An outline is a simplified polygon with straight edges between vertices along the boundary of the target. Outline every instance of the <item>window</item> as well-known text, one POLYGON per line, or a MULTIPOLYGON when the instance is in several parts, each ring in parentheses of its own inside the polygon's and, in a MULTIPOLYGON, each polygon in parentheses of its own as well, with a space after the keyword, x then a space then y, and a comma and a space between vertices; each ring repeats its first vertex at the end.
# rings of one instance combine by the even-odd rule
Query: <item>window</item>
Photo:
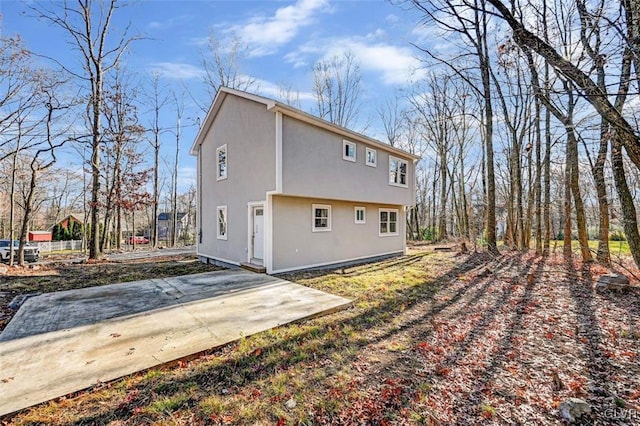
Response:
POLYGON ((354 211, 355 219, 354 217, 355 224, 365 224, 366 222, 366 208, 364 207, 356 207, 355 206, 354 211))
POLYGON ((312 207, 313 220, 312 225, 312 232, 320 232, 331 231, 331 206, 327 205, 313 204, 312 207))
POLYGON ((226 144, 216 149, 216 170, 217 180, 222 180, 227 178, 227 146, 226 144))
POLYGON ((223 240, 227 240, 227 206, 217 206, 217 221, 218 225, 217 230, 217 239, 223 240))
POLYGON ((389 161, 389 184, 391 185, 407 187, 408 162, 394 157, 390 156, 389 161))
POLYGON ((377 165, 377 151, 373 149, 367 147, 366 150, 366 164, 367 166, 376 167, 377 165))
POLYGON ((380 221, 379 226, 379 236, 387 236, 398 235, 397 221, 398 217, 398 210, 390 209, 379 209, 379 217, 380 221))
POLYGON ((356 145, 355 143, 344 140, 343 141, 343 159, 348 161, 355 162, 356 160, 356 145))

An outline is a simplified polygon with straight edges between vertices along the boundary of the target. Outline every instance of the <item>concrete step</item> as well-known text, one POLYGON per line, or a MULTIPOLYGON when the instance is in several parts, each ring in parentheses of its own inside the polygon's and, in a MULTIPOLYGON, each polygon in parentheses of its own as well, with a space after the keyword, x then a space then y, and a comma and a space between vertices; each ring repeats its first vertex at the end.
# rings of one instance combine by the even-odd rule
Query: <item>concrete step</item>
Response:
POLYGON ((257 273, 262 273, 262 274, 266 273, 266 269, 264 266, 256 264, 245 262, 241 262, 240 264, 241 268, 257 273))

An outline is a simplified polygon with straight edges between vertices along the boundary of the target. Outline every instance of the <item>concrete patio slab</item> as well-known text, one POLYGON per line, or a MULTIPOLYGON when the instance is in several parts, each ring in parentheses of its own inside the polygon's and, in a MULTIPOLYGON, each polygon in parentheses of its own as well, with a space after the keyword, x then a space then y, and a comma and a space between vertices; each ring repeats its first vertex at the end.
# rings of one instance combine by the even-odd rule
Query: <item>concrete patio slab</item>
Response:
POLYGON ((28 299, 11 322, 0 336, 0 415, 4 415, 39 403, 196 353, 284 324, 344 309, 351 304, 349 300, 273 277, 235 270, 230 270, 163 279, 157 279, 46 294, 28 299))

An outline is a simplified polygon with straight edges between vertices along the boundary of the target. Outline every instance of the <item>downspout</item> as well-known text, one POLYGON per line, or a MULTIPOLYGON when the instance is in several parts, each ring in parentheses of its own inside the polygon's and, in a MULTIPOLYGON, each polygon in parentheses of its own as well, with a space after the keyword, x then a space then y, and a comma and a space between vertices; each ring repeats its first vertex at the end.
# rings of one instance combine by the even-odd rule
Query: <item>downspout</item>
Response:
POLYGON ((198 233, 198 237, 196 251, 198 253, 200 252, 199 247, 203 240, 202 221, 202 144, 200 144, 198 148, 197 165, 197 183, 196 187, 197 193, 197 213, 196 218, 198 233))

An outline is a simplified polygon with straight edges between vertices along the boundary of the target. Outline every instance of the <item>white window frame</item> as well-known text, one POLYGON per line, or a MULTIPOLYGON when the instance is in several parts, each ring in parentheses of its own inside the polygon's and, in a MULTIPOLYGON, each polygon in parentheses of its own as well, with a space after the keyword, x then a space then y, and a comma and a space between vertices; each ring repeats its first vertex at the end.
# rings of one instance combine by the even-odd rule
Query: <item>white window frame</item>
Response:
POLYGON ((217 240, 227 240, 228 232, 228 224, 227 205, 223 206, 217 206, 216 230, 217 240), (224 233, 220 233, 220 226, 221 212, 223 212, 224 220, 224 233))
POLYGON ((366 207, 359 206, 355 206, 354 209, 354 223, 357 224, 366 224, 366 207), (361 211, 362 213, 362 218, 360 221, 358 218, 358 212, 361 211))
POLYGON ((343 156, 343 160, 349 161, 352 162, 356 162, 356 155, 357 147, 355 142, 352 142, 347 140, 343 140, 342 150, 343 156), (353 148, 353 155, 352 157, 347 155, 346 152, 346 147, 349 146, 353 148))
POLYGON ((378 216, 379 221, 378 222, 379 237, 398 236, 399 234, 399 209, 390 209, 380 208, 378 216), (382 233, 381 228, 381 224, 383 223, 381 217, 383 212, 387 212, 387 221, 385 222, 387 225, 387 231, 382 233), (393 223, 390 219, 390 214, 394 212, 396 216, 395 227, 395 232, 390 232, 390 223, 393 223))
POLYGON ((227 179, 228 175, 228 154, 227 145, 225 144, 216 149, 216 177, 217 181, 227 179), (221 151, 224 151, 225 155, 225 165, 224 174, 220 174, 220 165, 219 156, 221 151))
POLYGON ((331 205, 323 204, 312 204, 312 232, 331 232, 331 205), (316 209, 325 209, 328 211, 327 216, 327 227, 316 227, 316 209))
POLYGON ((409 165, 408 161, 395 157, 389 155, 389 185, 407 188, 408 187, 409 169, 409 165), (403 162, 405 165, 405 182, 403 185, 401 182, 401 176, 400 169, 403 162), (398 163, 396 172, 392 172, 392 165, 394 161, 398 163))
POLYGON ((366 165, 372 167, 377 167, 377 151, 374 149, 367 147, 366 146, 365 161, 366 165), (369 160, 369 154, 373 152, 373 160, 371 163, 369 160))

